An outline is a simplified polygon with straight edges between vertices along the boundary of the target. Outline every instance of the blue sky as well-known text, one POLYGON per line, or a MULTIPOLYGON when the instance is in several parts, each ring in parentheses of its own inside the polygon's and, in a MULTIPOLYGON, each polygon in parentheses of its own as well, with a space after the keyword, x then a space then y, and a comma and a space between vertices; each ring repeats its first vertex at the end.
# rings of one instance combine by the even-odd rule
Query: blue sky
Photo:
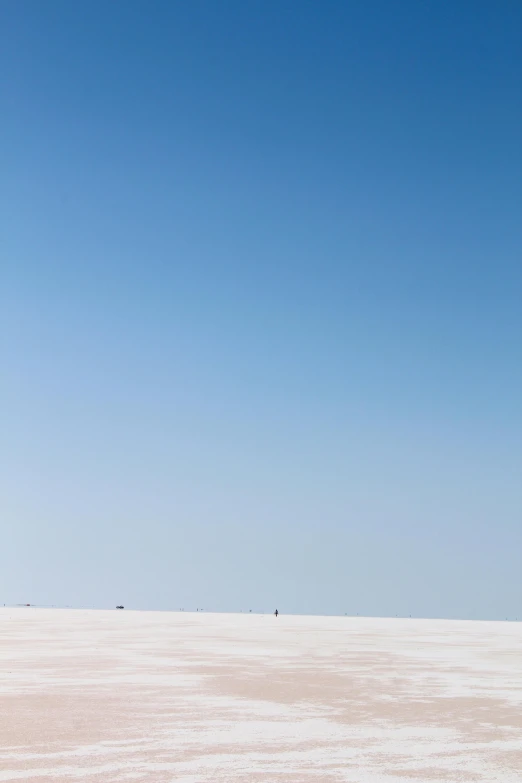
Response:
POLYGON ((151 608, 249 609, 356 614, 522 618, 522 294, 521 4, 514 2, 209 2, 11 2, 0 7, 0 264, 1 383, 0 388, 0 601, 151 608))

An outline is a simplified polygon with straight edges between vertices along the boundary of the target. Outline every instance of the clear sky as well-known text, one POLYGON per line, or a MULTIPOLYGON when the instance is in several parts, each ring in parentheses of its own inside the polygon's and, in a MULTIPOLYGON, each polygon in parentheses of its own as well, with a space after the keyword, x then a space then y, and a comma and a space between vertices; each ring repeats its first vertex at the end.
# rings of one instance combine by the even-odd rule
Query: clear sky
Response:
POLYGON ((379 0, 127 2, 5 0, 0 5, 0 533, 0 602, 268 611, 522 619, 522 98, 522 4, 517 0, 379 0))

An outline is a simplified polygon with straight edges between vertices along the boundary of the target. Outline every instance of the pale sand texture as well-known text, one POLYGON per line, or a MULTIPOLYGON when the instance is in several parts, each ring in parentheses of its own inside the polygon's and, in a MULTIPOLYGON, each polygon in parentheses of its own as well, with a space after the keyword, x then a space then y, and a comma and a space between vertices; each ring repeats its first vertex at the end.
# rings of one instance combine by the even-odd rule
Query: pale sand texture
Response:
POLYGON ((475 781, 513 783, 522 781, 522 623, 506 623, 274 616, 1 608, 0 613, 0 781, 143 781, 277 783, 337 782, 380 783, 427 781, 475 781))

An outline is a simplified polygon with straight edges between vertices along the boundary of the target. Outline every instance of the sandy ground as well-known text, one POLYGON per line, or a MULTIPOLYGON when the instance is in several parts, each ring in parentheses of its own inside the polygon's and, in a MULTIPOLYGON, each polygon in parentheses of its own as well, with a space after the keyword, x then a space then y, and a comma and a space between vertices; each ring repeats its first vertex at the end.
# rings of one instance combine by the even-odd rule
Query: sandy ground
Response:
POLYGON ((1 609, 0 614, 0 781, 98 781, 270 783, 344 782, 377 783, 432 781, 522 782, 522 623, 503 623, 245 615, 223 615, 149 612, 22 609, 1 609))

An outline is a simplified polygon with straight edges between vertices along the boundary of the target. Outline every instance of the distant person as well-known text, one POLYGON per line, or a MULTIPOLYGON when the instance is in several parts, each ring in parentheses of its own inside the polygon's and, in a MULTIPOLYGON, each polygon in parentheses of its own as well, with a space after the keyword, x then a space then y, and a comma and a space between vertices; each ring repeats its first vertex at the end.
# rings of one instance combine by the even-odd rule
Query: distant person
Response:
POLYGON ((277 609, 276 608, 274 615, 275 613, 276 618, 277 618, 279 613, 277 609))

